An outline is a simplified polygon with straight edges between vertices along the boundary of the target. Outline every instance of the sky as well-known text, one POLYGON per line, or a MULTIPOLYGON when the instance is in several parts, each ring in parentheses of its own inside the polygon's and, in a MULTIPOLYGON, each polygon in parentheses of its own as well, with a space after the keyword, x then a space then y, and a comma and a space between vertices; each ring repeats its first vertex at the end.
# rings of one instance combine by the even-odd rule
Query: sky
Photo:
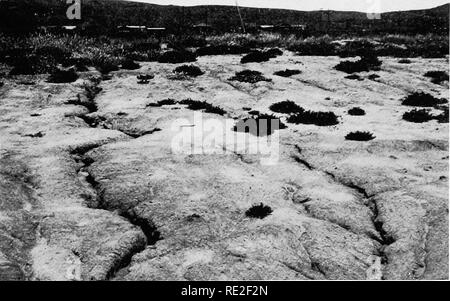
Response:
MULTIPOLYGON (((279 8, 300 10, 305 11, 325 9, 334 10, 369 12, 382 12, 430 8, 438 6, 449 2, 449 0, 237 0, 240 6, 271 8, 279 8)), ((235 5, 235 0, 132 0, 134 1, 151 3, 163 5, 179 5, 183 6, 206 5, 235 5)))

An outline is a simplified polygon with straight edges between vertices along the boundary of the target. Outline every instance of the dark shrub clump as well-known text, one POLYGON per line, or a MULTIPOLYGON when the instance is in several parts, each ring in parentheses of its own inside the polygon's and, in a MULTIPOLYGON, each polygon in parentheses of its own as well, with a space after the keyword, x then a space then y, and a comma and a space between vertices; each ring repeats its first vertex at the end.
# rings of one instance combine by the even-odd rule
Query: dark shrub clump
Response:
POLYGON ((440 84, 445 81, 449 81, 449 75, 447 72, 443 71, 430 71, 426 73, 423 76, 431 78, 431 82, 435 84, 440 84))
POLYGON ((411 122, 418 123, 422 123, 427 122, 433 119, 433 117, 429 112, 428 110, 424 109, 419 110, 415 109, 414 110, 404 113, 403 118, 405 120, 411 122))
POLYGON ((449 108, 447 107, 445 108, 444 108, 442 113, 434 117, 439 123, 449 123, 449 108))
POLYGON ((373 55, 367 55, 362 57, 357 61, 345 61, 341 62, 337 65, 335 67, 336 70, 351 74, 354 73, 375 70, 375 71, 379 70, 382 63, 378 58, 377 56, 373 55))
POLYGON ((377 74, 370 74, 368 77, 368 79, 373 80, 380 78, 381 77, 377 74))
POLYGON ((229 80, 233 81, 237 81, 250 83, 254 83, 262 81, 266 81, 269 82, 273 80, 264 77, 261 72, 249 70, 243 70, 245 71, 237 72, 235 76, 230 78, 229 80))
POLYGON ((262 203, 259 205, 255 205, 253 206, 245 212, 245 215, 248 217, 253 218, 257 218, 262 219, 266 217, 272 213, 273 212, 271 208, 262 203))
POLYGON ((158 62, 161 63, 170 63, 175 64, 187 62, 192 62, 196 61, 196 56, 194 53, 187 51, 179 51, 173 50, 175 51, 168 51, 160 55, 159 59, 158 57, 158 62))
POLYGON ((240 54, 247 53, 251 51, 251 49, 247 47, 236 45, 217 45, 213 46, 209 46, 201 47, 196 51, 197 56, 214 55, 221 55, 236 54, 240 54))
POLYGON ((214 106, 210 104, 205 101, 199 101, 190 99, 186 99, 181 101, 180 100, 179 104, 186 105, 188 109, 197 111, 198 110, 204 110, 205 113, 217 114, 222 116, 226 114, 226 111, 219 107, 214 106))
POLYGON ((350 41, 348 42, 337 50, 338 54, 341 58, 360 56, 362 56, 361 57, 374 52, 375 51, 374 46, 370 41, 366 40, 353 40, 355 41, 350 41))
POLYGON ((192 65, 183 65, 176 68, 175 68, 173 72, 187 76, 194 77, 200 76, 204 74, 199 67, 192 65))
POLYGON ((150 80, 154 78, 154 75, 146 74, 142 74, 137 76, 138 82, 138 84, 148 84, 150 80))
POLYGON ((335 45, 332 42, 330 38, 310 38, 300 42, 293 45, 288 48, 290 51, 297 52, 298 55, 309 56, 328 56, 335 55, 337 50, 335 45))
POLYGON ((355 80, 361 81, 364 79, 357 74, 353 74, 345 77, 346 79, 355 80))
POLYGON ((57 69, 53 71, 50 75, 48 79, 48 82, 55 83, 68 83, 76 81, 78 78, 78 76, 74 68, 71 68, 66 70, 62 69, 57 69))
POLYGON ((447 103, 445 99, 439 99, 427 93, 421 92, 414 92, 402 100, 402 105, 408 106, 427 107, 433 107, 439 104, 447 103))
POLYGON ((355 108, 350 109, 348 112, 349 115, 356 116, 362 116, 366 114, 364 110, 358 107, 353 107, 355 108))
POLYGON ((367 132, 355 131, 357 132, 352 132, 346 135, 345 139, 347 140, 358 141, 368 141, 372 140, 376 138, 372 133, 368 132, 367 132))
POLYGON ((257 62, 257 63, 261 62, 265 62, 270 60, 271 56, 265 52, 259 51, 253 51, 246 55, 241 59, 241 63, 243 64, 253 62, 257 62))
POLYGON ((279 113, 288 114, 292 114, 302 112, 305 110, 295 103, 291 101, 287 100, 288 101, 283 101, 278 103, 272 104, 269 109, 274 112, 279 113))
POLYGON ((400 59, 398 62, 398 63, 403 64, 410 64, 413 62, 409 59, 400 59))
POLYGON ((94 63, 96 68, 103 74, 107 74, 113 71, 117 71, 119 70, 119 66, 117 62, 113 60, 107 59, 103 59, 105 60, 100 60, 94 63))
POLYGON ((301 74, 301 72, 300 70, 296 70, 286 69, 287 70, 278 71, 274 73, 274 75, 284 77, 289 77, 295 75, 301 74))
POLYGON ((149 107, 160 107, 166 105, 174 105, 178 103, 175 100, 171 99, 164 99, 162 100, 161 100, 156 103, 151 103, 146 106, 149 107))
POLYGON ((284 129, 288 127, 283 123, 282 123, 280 119, 273 115, 265 114, 260 114, 259 112, 255 112, 251 118, 246 118, 239 121, 236 124, 233 128, 233 131, 237 132, 248 133, 252 135, 260 137, 269 136, 273 134, 277 130, 284 129))
POLYGON ((266 51, 265 50, 266 55, 267 55, 271 58, 275 58, 279 56, 283 55, 283 51, 278 48, 272 48, 270 49, 266 51))
POLYGON ((304 111, 290 116, 287 121, 290 123, 301 124, 313 124, 319 126, 331 126, 339 124, 338 117, 332 112, 320 112, 308 111, 304 111))
POLYGON ((127 70, 135 70, 140 68, 141 66, 137 63, 130 59, 125 59, 122 63, 121 68, 127 70))

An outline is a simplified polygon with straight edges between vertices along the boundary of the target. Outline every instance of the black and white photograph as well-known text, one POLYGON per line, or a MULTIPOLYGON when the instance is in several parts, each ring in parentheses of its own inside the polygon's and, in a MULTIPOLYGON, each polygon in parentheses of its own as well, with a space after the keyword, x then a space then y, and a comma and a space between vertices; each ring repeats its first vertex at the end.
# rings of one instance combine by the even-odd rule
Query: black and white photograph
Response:
POLYGON ((270 283, 281 281, 294 284, 338 281, 386 282, 390 281, 449 280, 449 0, 441 0, 69 0, 0 0, 0 284, 44 281, 178 283, 166 292, 175 296, 275 296, 270 283), (251 286, 237 286, 232 283, 256 283, 251 286))

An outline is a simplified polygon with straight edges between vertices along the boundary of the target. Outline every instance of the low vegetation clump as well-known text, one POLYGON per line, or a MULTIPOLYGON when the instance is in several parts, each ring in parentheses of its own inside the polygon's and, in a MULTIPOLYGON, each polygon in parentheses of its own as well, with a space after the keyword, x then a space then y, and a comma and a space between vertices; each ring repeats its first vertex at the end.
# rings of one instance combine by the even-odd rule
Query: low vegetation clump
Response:
POLYGON ((261 62, 265 62, 270 60, 271 56, 269 55, 265 52, 257 50, 249 53, 242 58, 241 61, 242 64, 254 62, 260 63, 261 62))
POLYGON ((178 103, 173 99, 168 98, 170 99, 165 99, 161 100, 156 103, 151 103, 146 106, 148 107, 161 107, 167 105, 175 105, 178 103))
POLYGON ((252 117, 243 119, 238 121, 232 129, 236 132, 249 133, 254 136, 263 137, 272 135, 276 130, 284 129, 288 127, 277 117, 273 115, 265 114, 260 114, 259 112, 255 112, 252 117))
POLYGON ((265 50, 266 55, 267 55, 271 58, 275 58, 279 56, 283 55, 283 51, 278 48, 272 48, 270 49, 266 51, 265 50))
POLYGON ((434 116, 434 120, 435 119, 440 123, 449 123, 449 108, 447 107, 445 108, 444 108, 442 113, 438 115, 434 116))
POLYGON ((185 76, 195 77, 203 75, 204 73, 199 67, 192 65, 183 65, 174 69, 173 73, 181 74, 185 76))
POLYGON ((440 84, 445 81, 449 81, 449 75, 447 72, 443 71, 429 71, 424 74, 425 77, 427 77, 431 78, 431 82, 435 84, 440 84))
POLYGON ((229 80, 234 81, 244 82, 253 84, 262 81, 271 82, 272 80, 267 78, 263 76, 261 72, 249 70, 244 70, 240 72, 237 72, 235 76, 230 78, 229 80))
POLYGON ((121 67, 122 69, 129 70, 135 70, 140 68, 141 66, 133 60, 131 59, 126 59, 122 62, 121 67))
POLYGON ((370 74, 368 77, 368 79, 373 80, 380 78, 381 77, 377 74, 370 74))
POLYGON ((257 218, 262 219, 266 217, 272 213, 273 212, 271 208, 262 203, 258 205, 254 205, 249 209, 245 212, 245 214, 246 216, 252 218, 257 218))
POLYGON ((400 59, 398 62, 398 63, 403 64, 410 64, 413 62, 409 59, 400 59))
POLYGON ((96 68, 100 73, 105 74, 109 74, 110 72, 117 71, 119 70, 119 66, 120 64, 118 60, 114 58, 112 58, 105 56, 106 57, 101 57, 92 62, 96 68))
POLYGON ((14 61, 16 62, 11 63, 13 67, 9 73, 11 75, 32 75, 42 73, 46 73, 49 71, 44 69, 46 68, 41 69, 36 58, 37 57, 30 56, 26 56, 28 57, 23 57, 22 60, 14 61))
POLYGON ((299 124, 313 124, 319 126, 331 126, 339 124, 338 117, 332 112, 320 112, 308 111, 304 111, 290 116, 287 121, 290 123, 299 124))
POLYGON ((191 52, 183 50, 177 51, 179 50, 171 50, 173 51, 168 51, 164 53, 159 56, 158 61, 160 63, 168 63, 175 64, 189 62, 193 62, 197 60, 195 54, 191 52))
POLYGON ((75 81, 78 79, 78 75, 73 67, 66 70, 64 69, 60 69, 58 68, 53 71, 50 75, 48 79, 48 82, 53 83, 70 83, 75 81))
POLYGON ((346 79, 355 80, 362 81, 363 79, 362 77, 357 74, 353 74, 345 77, 346 79))
POLYGON ((382 63, 376 56, 372 55, 367 55, 369 56, 364 56, 359 59, 360 60, 354 61, 345 61, 341 62, 337 65, 335 67, 336 70, 344 72, 350 74, 361 72, 374 70, 375 71, 379 70, 382 63))
POLYGON ((375 49, 373 42, 365 39, 360 39, 356 40, 347 42, 342 46, 337 49, 337 53, 341 58, 354 57, 358 56, 362 57, 368 54, 373 53, 374 53, 375 49))
POLYGON ((366 114, 364 110, 358 107, 353 107, 355 108, 350 109, 348 112, 349 115, 354 116, 364 116, 366 114))
POLYGON ((283 53, 280 49, 276 48, 271 48, 270 50, 264 51, 256 50, 251 52, 246 55, 241 59, 241 63, 245 64, 246 63, 256 62, 257 63, 269 61, 270 59, 275 58, 278 56, 282 55, 283 53))
POLYGON ((283 70, 275 72, 274 75, 284 77, 292 77, 290 76, 301 74, 301 72, 300 70, 296 70, 286 69, 287 70, 283 70))
POLYGON ((403 118, 404 120, 415 123, 422 123, 427 122, 433 119, 434 118, 433 115, 430 114, 429 110, 423 109, 419 110, 415 109, 414 110, 404 113, 403 118))
POLYGON ((427 107, 433 107, 437 105, 442 104, 448 102, 444 99, 439 99, 427 93, 421 92, 415 92, 405 97, 402 101, 402 105, 408 106, 427 107))
POLYGON ((304 112, 304 109, 295 103, 295 102, 287 100, 288 101, 283 101, 278 103, 272 104, 269 109, 274 112, 278 113, 287 114, 293 114, 297 113, 304 112))
POLYGON ((366 132, 359 131, 355 131, 357 132, 352 132, 346 135, 345 139, 347 140, 356 141, 368 141, 372 140, 376 138, 372 133, 365 131, 366 132))
POLYGON ((247 53, 251 51, 252 50, 248 47, 236 45, 229 45, 223 44, 221 45, 210 46, 200 47, 196 52, 197 56, 216 55, 234 55, 247 53))
POLYGON ((289 50, 295 52, 299 55, 308 56, 329 56, 336 55, 337 50, 336 46, 333 42, 332 38, 328 36, 324 36, 322 37, 311 37, 304 40, 300 40, 296 41, 288 47, 289 50))
POLYGON ((186 99, 179 102, 179 104, 183 105, 187 105, 188 109, 197 111, 198 110, 204 110, 205 113, 217 114, 218 115, 225 115, 227 112, 221 108, 210 104, 205 101, 199 101, 190 99, 186 99))
POLYGON ((138 82, 138 84, 148 84, 150 80, 154 78, 154 75, 146 74, 142 74, 137 76, 138 82))

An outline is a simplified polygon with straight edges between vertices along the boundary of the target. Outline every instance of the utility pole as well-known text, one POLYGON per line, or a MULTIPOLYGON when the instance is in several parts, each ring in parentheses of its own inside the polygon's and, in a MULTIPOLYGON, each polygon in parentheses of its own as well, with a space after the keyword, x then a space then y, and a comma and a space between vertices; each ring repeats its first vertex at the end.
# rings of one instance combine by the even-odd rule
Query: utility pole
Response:
POLYGON ((243 21, 242 17, 238 3, 238 1, 236 0, 236 5, 238 13, 240 19, 243 32, 244 33, 246 33, 244 21, 243 21))

